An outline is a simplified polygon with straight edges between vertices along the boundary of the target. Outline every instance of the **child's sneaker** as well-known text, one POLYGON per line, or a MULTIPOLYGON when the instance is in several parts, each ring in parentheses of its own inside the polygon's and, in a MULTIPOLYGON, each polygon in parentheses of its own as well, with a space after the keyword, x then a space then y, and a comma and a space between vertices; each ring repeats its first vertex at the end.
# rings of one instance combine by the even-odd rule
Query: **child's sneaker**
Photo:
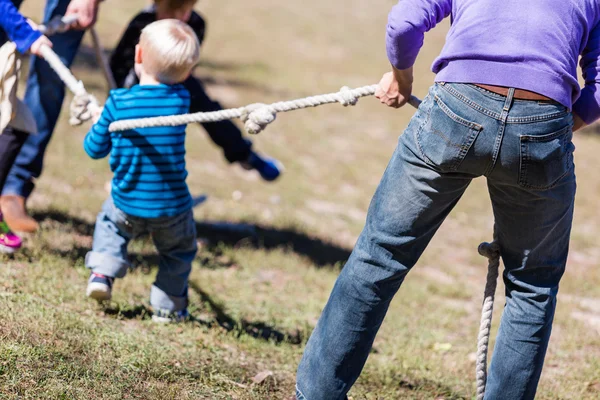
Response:
POLYGON ((13 233, 8 226, 4 220, 0 212, 0 253, 11 254, 19 250, 22 246, 22 242, 21 238, 13 233))
POLYGON ((114 278, 92 272, 89 279, 87 288, 86 293, 87 297, 97 300, 99 302, 107 301, 111 299, 112 291, 112 287, 114 280, 114 278))
POLYGON ((152 318, 153 321, 159 323, 178 323, 187 321, 190 317, 187 309, 182 310, 173 312, 167 310, 155 309, 152 318))
POLYGON ((262 178, 266 181, 273 181, 277 179, 280 175, 282 173, 283 167, 277 160, 264 157, 255 152, 251 152, 247 160, 241 162, 242 167, 248 170, 254 169, 258 171, 262 178))

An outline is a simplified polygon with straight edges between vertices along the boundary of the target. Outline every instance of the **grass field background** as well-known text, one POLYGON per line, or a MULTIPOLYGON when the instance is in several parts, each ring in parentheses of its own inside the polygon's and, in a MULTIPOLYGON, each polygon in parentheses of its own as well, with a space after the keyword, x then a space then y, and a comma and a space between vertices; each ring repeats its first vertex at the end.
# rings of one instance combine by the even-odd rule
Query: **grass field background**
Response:
MULTIPOLYGON (((149 320, 148 295, 158 263, 150 241, 141 239, 130 246, 135 267, 125 279, 116 283, 114 301, 104 309, 85 298, 84 254, 90 249, 95 216, 107 195, 103 184, 111 178, 107 161, 93 161, 81 150, 86 127, 71 128, 64 112, 46 156, 45 171, 29 204, 43 227, 38 234, 26 237, 26 249, 14 257, 0 257, 0 397, 15 399, 288 399, 293 393, 295 371, 307 339, 363 225, 369 201, 413 109, 391 110, 369 97, 352 109, 335 105, 280 115, 275 123, 254 139, 256 149, 279 158, 286 166, 285 175, 275 184, 264 184, 256 174, 228 165, 200 127, 191 126, 188 131, 189 186, 195 196, 208 196, 195 210, 201 247, 191 279, 191 311, 197 321, 185 325, 157 326, 149 320)), ((384 43, 386 16, 395 1, 309 0, 298 2, 201 0, 197 8, 208 21, 207 39, 196 75, 204 79, 212 95, 228 107, 287 99, 375 83, 388 68, 384 43)), ((484 180, 475 182, 441 229, 392 304, 362 376, 351 393, 353 399, 470 399, 474 397, 474 355, 487 262, 476 255, 477 244, 491 238, 493 222, 484 180)), ((600 397, 600 217, 598 213, 600 139, 591 133, 576 134, 576 160, 579 185, 569 267, 562 283, 554 330, 539 391, 538 399, 596 399, 600 397)), ((107 51, 111 51, 129 19, 148 2, 106 0, 97 27, 107 51)), ((415 94, 422 97, 434 78, 428 67, 443 46, 447 24, 429 33, 416 66, 415 94)), ((107 94, 87 37, 72 71, 101 99, 107 94)), ((43 1, 27 0, 22 10, 35 20, 40 20, 43 1)), ((495 334, 504 299, 499 288, 494 323, 495 334)))

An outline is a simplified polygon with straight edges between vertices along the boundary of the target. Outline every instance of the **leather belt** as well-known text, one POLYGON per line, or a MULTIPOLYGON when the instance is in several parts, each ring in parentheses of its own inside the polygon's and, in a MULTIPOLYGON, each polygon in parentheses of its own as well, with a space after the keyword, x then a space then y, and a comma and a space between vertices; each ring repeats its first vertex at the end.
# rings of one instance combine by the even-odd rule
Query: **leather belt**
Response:
MULTIPOLYGON (((554 100, 540 94, 521 89, 515 89, 514 97, 515 99, 537 101, 545 101, 554 102, 554 100)), ((486 90, 506 97, 509 91, 509 88, 498 86, 489 85, 481 84, 474 84, 477 86, 486 90)))

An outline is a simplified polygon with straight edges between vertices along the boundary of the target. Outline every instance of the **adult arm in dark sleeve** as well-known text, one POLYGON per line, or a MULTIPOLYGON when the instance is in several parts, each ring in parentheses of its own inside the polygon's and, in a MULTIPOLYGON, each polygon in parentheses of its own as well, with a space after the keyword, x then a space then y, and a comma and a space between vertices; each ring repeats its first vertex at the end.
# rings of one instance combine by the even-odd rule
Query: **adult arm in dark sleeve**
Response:
POLYGON ((117 87, 124 87, 126 78, 133 69, 135 62, 135 48, 139 41, 142 29, 155 20, 153 13, 146 12, 142 12, 135 17, 128 25, 113 53, 110 59, 110 68, 115 80, 117 87))
POLYGON ((206 27, 206 23, 204 19, 199 13, 193 12, 190 17, 188 24, 192 29, 195 33, 198 38, 201 47, 205 39, 206 27))
MULTIPOLYGON (((246 161, 250 155, 252 145, 250 141, 244 138, 239 128, 232 121, 219 121, 221 122, 203 123, 202 125, 214 143, 223 150, 225 158, 231 163, 235 162, 246 161)), ((211 99, 206 92, 200 80, 192 76, 183 83, 190 93, 191 97, 191 101, 190 112, 209 112, 222 110, 222 106, 218 102, 211 99)), ((206 25, 205 20, 197 13, 193 12, 188 23, 196 34, 201 45, 205 39, 206 25)))

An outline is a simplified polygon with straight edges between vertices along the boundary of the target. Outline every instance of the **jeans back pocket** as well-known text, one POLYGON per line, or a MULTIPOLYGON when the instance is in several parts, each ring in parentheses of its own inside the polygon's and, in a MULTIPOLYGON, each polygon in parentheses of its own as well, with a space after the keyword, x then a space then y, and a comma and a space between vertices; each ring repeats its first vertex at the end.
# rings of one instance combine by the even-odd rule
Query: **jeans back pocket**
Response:
MULTIPOLYGON (((417 143, 424 161, 442 171, 453 171, 457 169, 467 154, 483 127, 460 116, 447 105, 442 100, 438 95, 434 95, 434 103, 431 108, 426 122, 417 133, 417 143)), ((462 107, 469 108, 461 103, 462 107)))
POLYGON ((544 190, 552 187, 571 170, 573 163, 573 152, 575 147, 572 142, 572 127, 569 125, 560 130, 549 134, 532 136, 528 135, 524 135, 520 136, 521 153, 521 162, 519 180, 519 184, 525 188, 544 190))

